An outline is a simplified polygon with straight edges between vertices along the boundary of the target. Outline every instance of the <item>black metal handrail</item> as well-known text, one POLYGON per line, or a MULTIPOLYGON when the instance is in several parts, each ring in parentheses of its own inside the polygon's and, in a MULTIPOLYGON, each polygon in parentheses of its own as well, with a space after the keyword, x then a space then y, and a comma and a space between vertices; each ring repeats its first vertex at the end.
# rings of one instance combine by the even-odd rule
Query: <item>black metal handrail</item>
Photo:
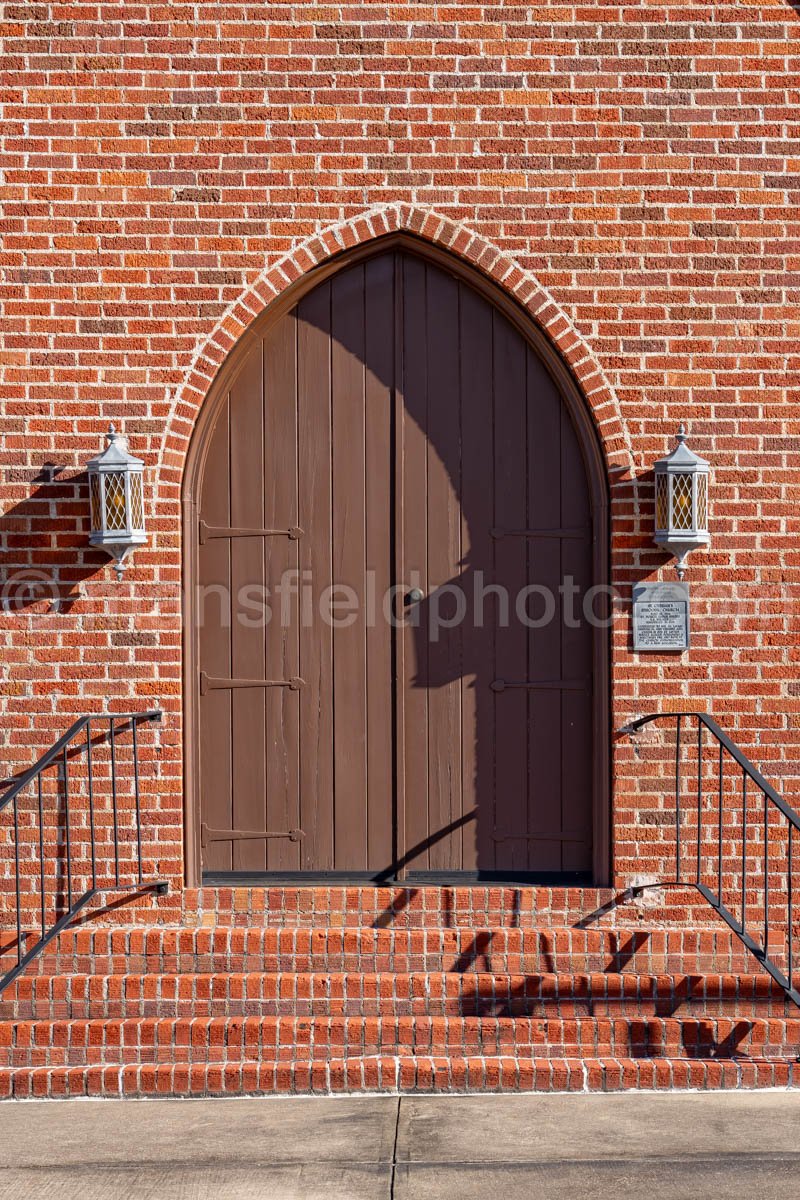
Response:
MULTIPOLYGON (((13 890, 16 914, 16 963, 0 977, 0 992, 12 982, 75 917, 98 894, 109 891, 165 894, 169 887, 163 879, 146 880, 143 873, 139 767, 138 728, 142 723, 160 721, 163 715, 160 709, 135 713, 108 713, 88 715, 79 718, 29 769, 0 784, 0 813, 12 808, 13 890), (66 896, 63 903, 54 905, 54 919, 49 923, 47 890, 48 866, 45 844, 44 772, 53 765, 58 769, 63 803, 63 862, 59 863, 66 875, 66 896), (105 880, 98 875, 97 837, 96 766, 93 726, 106 722, 108 727, 97 740, 108 738, 111 814, 111 834, 113 841, 113 878, 105 880), (131 760, 135 823, 135 858, 129 870, 136 877, 128 883, 122 880, 120 849, 118 738, 130 729, 131 734, 131 760), (69 762, 77 755, 84 755, 90 861, 87 871, 81 875, 77 861, 73 861, 73 813, 69 762), (34 795, 34 819, 38 825, 38 871, 22 871, 19 808, 32 784, 34 795), (26 936, 23 930, 23 878, 35 878, 37 874, 40 935, 34 945, 23 951, 26 936), (79 890, 77 885, 85 873, 87 885, 79 890), (85 739, 76 745, 76 739, 85 732, 85 739)), ((0 967, 5 954, 4 946, 0 952, 0 967)))
MULTIPOLYGON (((793 867, 795 831, 800 831, 800 816, 790 807, 713 718, 702 712, 683 711, 646 715, 628 724, 623 732, 634 733, 652 722, 669 720, 675 722, 674 792, 676 824, 675 880, 663 880, 663 884, 693 885, 793 1002, 800 1008, 800 993, 794 985, 794 942, 793 867), (725 772, 726 754, 741 771, 741 846, 738 906, 740 920, 723 900, 723 864, 725 772), (770 877, 770 811, 777 811, 785 822, 786 839, 785 884, 786 919, 783 943, 786 971, 782 969, 770 952, 770 889, 781 892, 781 878, 770 877), (752 783, 763 796, 763 859, 762 863, 763 905, 759 931, 748 918, 748 783, 752 783), (718 748, 717 769, 718 814, 716 828, 716 888, 708 887, 703 874, 703 814, 705 750, 704 729, 712 735, 718 748), (692 732, 691 722, 696 722, 696 848, 694 878, 686 878, 682 866, 682 822, 684 813, 683 776, 683 734, 692 732)), ((778 848, 773 844, 773 860, 778 848)))

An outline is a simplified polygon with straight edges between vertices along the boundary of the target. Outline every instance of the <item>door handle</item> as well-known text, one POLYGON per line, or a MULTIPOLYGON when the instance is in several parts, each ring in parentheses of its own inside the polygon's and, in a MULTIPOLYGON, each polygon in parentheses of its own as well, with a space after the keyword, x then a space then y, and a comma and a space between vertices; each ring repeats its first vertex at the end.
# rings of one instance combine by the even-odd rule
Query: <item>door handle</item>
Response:
POLYGON ((424 599, 424 593, 419 587, 413 587, 408 593, 406 599, 407 604, 413 604, 418 603, 424 599))

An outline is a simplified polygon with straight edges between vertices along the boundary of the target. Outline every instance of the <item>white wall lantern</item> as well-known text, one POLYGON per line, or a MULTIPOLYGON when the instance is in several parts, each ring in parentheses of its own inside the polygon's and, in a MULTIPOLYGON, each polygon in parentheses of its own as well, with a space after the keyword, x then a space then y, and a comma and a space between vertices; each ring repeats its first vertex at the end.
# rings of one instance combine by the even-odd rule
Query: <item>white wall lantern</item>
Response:
POLYGON ((686 444, 685 428, 681 424, 677 439, 678 445, 671 453, 654 463, 655 489, 655 543, 675 556, 677 576, 682 579, 685 573, 684 560, 690 551, 710 544, 708 526, 710 465, 706 460, 693 453, 686 444))
POLYGON ((90 500, 90 545, 104 549, 115 561, 115 570, 118 580, 122 578, 128 556, 135 547, 146 543, 144 512, 143 477, 144 462, 128 453, 126 439, 117 433, 112 423, 106 436, 107 446, 103 452, 87 464, 90 500))

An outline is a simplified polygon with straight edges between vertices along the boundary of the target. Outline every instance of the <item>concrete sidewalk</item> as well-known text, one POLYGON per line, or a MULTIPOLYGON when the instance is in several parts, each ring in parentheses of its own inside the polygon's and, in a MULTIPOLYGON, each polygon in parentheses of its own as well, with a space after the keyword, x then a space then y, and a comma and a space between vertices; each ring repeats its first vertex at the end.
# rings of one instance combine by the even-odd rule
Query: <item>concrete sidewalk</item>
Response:
POLYGON ((649 1191, 660 1200, 719 1200, 720 1195, 751 1194, 765 1200, 796 1194, 800 1172, 800 1093, 750 1093, 582 1095, 572 1096, 358 1097, 164 1101, 85 1101, 0 1104, 0 1200, 56 1197, 60 1200, 408 1200, 464 1200, 502 1193, 502 1200, 639 1199, 649 1191))

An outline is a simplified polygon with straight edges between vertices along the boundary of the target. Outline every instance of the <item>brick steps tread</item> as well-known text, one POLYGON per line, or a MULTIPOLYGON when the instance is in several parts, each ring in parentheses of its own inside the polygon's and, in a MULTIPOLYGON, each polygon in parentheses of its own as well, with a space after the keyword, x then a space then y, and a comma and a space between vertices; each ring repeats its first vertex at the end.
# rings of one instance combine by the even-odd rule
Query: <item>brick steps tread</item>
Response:
POLYGON ((795 1011, 769 976, 724 974, 544 973, 540 975, 472 971, 467 973, 422 972, 408 973, 272 973, 266 972, 212 973, 196 972, 22 977, 0 997, 0 1020, 167 1018, 344 1015, 358 1017, 415 1015, 446 1016, 549 1016, 696 1015, 694 1009, 713 1017, 792 1016, 795 1011))
POLYGON ((413 1016, 390 1017, 314 1016, 154 1018, 23 1021, 7 1021, 0 1025, 0 1067, 71 1066, 125 1064, 129 1062, 255 1061, 273 1057, 294 1059, 316 1049, 318 1056, 440 1054, 444 1056, 473 1053, 550 1058, 568 1056, 676 1057, 797 1056, 800 1048, 800 1018, 594 1017, 559 1018, 460 1016, 413 1016))
POLYGON ((27 969, 26 975, 198 971, 381 971, 499 970, 514 973, 643 969, 650 973, 712 971, 760 975, 759 965, 730 930, 719 927, 692 930, 504 927, 403 929, 362 927, 177 929, 173 927, 68 930, 27 969))
POLYGON ((612 1092, 647 1089, 734 1090, 752 1088, 800 1086, 800 1064, 769 1058, 730 1060, 679 1057, 654 1059, 603 1057, 564 1057, 521 1059, 510 1056, 470 1055, 394 1057, 382 1056, 352 1056, 322 1060, 300 1059, 290 1062, 263 1059, 257 1063, 197 1064, 170 1063, 117 1066, 0 1069, 0 1098, 182 1096, 284 1094, 464 1092, 612 1092))
MULTIPOLYGON (((642 923, 612 926, 587 921, 596 897, 549 889, 550 911, 534 911, 538 889, 405 890, 404 904, 381 910, 373 891, 278 889, 290 908, 278 912, 279 896, 248 893, 245 909, 237 892, 215 892, 215 925, 105 927, 85 924, 68 929, 0 998, 0 1096, 265 1094, 349 1091, 613 1091, 640 1088, 800 1087, 800 1016, 731 931, 719 924, 674 928, 642 923), (587 914, 586 926, 575 925, 577 910, 587 914)), ((0 953, 0 970, 12 956, 0 953)))
POLYGON ((383 922, 398 927, 463 925, 467 927, 532 925, 563 926, 602 921, 606 926, 629 926, 639 922, 685 928, 688 920, 699 926, 708 921, 708 908, 694 887, 669 888, 660 893, 637 894, 608 887, 482 883, 463 886, 409 883, 379 887, 328 884, 312 887, 286 884, 263 888, 209 886, 191 890, 191 899, 185 898, 184 917, 192 924, 259 926, 377 925, 383 922))

